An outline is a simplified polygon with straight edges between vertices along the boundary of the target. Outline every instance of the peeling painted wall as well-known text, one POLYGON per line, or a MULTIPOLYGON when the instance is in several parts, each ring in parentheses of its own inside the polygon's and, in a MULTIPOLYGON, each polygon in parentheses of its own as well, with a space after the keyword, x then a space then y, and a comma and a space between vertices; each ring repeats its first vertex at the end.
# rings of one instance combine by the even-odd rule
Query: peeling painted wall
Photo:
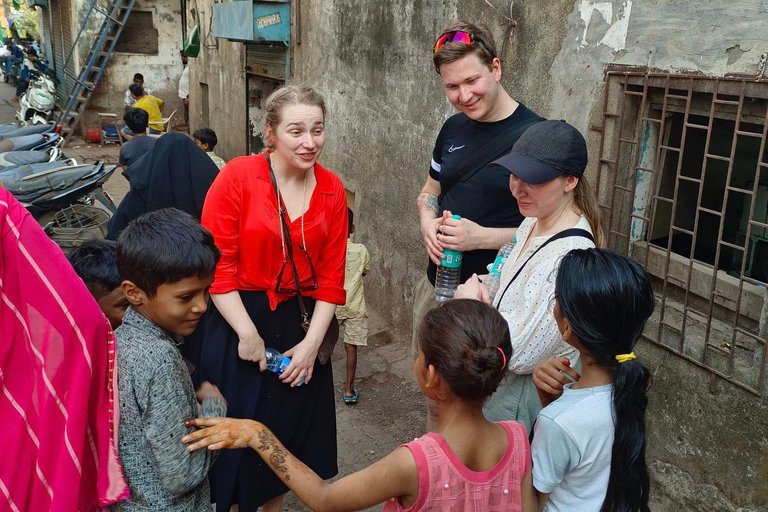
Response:
MULTIPOLYGON (((245 44, 213 38, 210 33, 211 13, 213 0, 199 0, 196 5, 200 9, 202 46, 198 58, 190 59, 190 133, 203 126, 204 113, 201 82, 206 84, 208 93, 208 127, 215 131, 219 141, 215 151, 221 157, 227 160, 246 154, 248 135, 246 129, 247 123, 246 90, 244 65, 245 59, 245 44)), ((193 25, 190 17, 188 25, 193 25)))
MULTIPOLYGON (((426 179, 432 147, 441 123, 454 112, 444 95, 440 80, 430 65, 433 40, 444 25, 457 18, 487 22, 503 50, 504 84, 511 95, 545 117, 566 119, 586 134, 592 159, 587 175, 594 177, 599 134, 589 129, 601 121, 604 71, 607 64, 646 66, 672 71, 695 71, 711 75, 758 72, 762 54, 768 52, 768 2, 764 0, 605 0, 532 0, 515 2, 511 13, 518 23, 515 40, 504 38, 510 1, 489 0, 500 12, 482 0, 355 2, 351 0, 302 0, 301 44, 294 48, 294 80, 314 85, 325 95, 328 105, 328 136, 321 162, 339 174, 356 197, 356 236, 371 252, 372 269, 366 280, 368 302, 397 325, 410 327, 413 284, 423 275, 427 260, 419 230, 415 200, 426 179)), ((654 482, 654 510, 707 511, 768 511, 768 402, 721 381, 709 386, 709 374, 664 350, 644 343, 640 350, 656 378, 648 416, 650 443, 648 457, 654 482)))
MULTIPOLYGON (((151 89, 153 95, 158 97, 166 103, 163 115, 168 117, 173 111, 179 109, 172 124, 183 124, 183 110, 181 101, 178 97, 178 82, 183 69, 179 56, 182 45, 181 0, 138 0, 134 6, 134 11, 149 11, 153 13, 153 24, 158 33, 158 53, 154 55, 114 52, 100 81, 90 99, 87 110, 84 114, 79 125, 81 131, 98 126, 97 112, 116 113, 121 117, 124 111, 123 101, 125 92, 132 82, 134 73, 142 73, 145 78, 145 85, 151 89)), ((79 58, 78 71, 104 18, 99 14, 93 13, 80 40, 78 47, 79 58)), ((77 0, 75 8, 75 19, 83 20, 90 4, 90 0, 77 0)), ((109 3, 105 0, 98 0, 96 4, 106 8, 109 3)))
POLYGON ((675 72, 695 71, 710 75, 723 75, 731 73, 756 74, 761 54, 768 51, 768 39, 764 35, 768 14, 768 4, 764 1, 747 1, 725 2, 717 0, 701 1, 646 0, 642 2, 623 0, 600 2, 578 0, 566 21, 567 31, 560 51, 550 67, 553 84, 553 93, 550 116, 565 118, 585 133, 590 123, 587 114, 600 105, 604 69, 607 64, 646 66, 675 72))

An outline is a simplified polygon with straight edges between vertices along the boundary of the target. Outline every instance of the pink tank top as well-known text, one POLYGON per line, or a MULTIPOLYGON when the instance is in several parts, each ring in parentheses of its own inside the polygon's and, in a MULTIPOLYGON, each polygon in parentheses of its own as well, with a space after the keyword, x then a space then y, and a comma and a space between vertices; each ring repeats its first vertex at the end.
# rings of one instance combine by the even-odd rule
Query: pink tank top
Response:
POLYGON ((467 469, 440 434, 428 433, 419 439, 405 445, 411 452, 416 462, 419 476, 419 495, 412 507, 405 509, 397 498, 393 498, 384 505, 382 512, 520 512, 522 508, 521 499, 521 483, 530 468, 530 449, 527 435, 523 426, 514 421, 498 422, 507 431, 508 441, 507 449, 501 460, 490 471, 478 472, 467 469))

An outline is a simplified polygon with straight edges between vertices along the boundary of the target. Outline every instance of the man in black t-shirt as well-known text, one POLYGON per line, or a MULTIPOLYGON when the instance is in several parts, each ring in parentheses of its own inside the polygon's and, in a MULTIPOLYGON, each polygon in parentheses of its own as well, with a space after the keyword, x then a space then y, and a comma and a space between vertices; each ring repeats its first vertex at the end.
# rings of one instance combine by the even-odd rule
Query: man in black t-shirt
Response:
POLYGON ((414 318, 413 345, 415 354, 418 327, 425 313, 437 304, 434 300, 434 285, 437 266, 445 248, 464 252, 461 281, 465 281, 474 274, 487 274, 486 266, 493 261, 499 248, 513 239, 517 228, 523 219, 509 188, 509 171, 497 166, 489 167, 490 160, 480 169, 474 169, 489 156, 490 142, 501 140, 508 151, 527 127, 543 119, 509 96, 501 84, 502 72, 493 37, 487 29, 459 21, 445 29, 436 42, 433 62, 443 81, 448 99, 460 112, 447 120, 440 131, 434 149, 427 181, 418 199, 421 230, 430 260, 426 276, 417 284, 414 294, 414 318), (451 214, 463 217, 459 222, 450 218, 451 214))
POLYGON ((147 131, 149 119, 147 112, 139 108, 132 108, 125 113, 124 118, 126 125, 132 134, 132 138, 123 143, 119 155, 119 163, 124 170, 153 148, 158 139, 147 135, 147 131))

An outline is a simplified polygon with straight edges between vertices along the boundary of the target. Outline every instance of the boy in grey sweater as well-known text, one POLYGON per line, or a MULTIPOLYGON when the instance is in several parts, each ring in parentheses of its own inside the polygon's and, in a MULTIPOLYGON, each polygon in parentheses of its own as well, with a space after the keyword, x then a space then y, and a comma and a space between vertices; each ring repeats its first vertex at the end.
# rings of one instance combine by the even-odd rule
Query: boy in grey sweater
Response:
POLYGON ((118 240, 116 260, 122 280, 122 289, 130 305, 119 328, 115 330, 116 342, 120 414, 118 452, 130 490, 129 498, 110 507, 111 512, 163 511, 168 512, 212 511, 207 474, 215 459, 214 452, 188 452, 180 438, 191 431, 184 422, 195 417, 226 416, 226 402, 217 388, 205 381, 195 393, 188 370, 179 351, 180 337, 190 335, 207 309, 208 292, 220 254, 210 233, 189 215, 174 209, 164 209, 140 216, 125 229, 118 240))

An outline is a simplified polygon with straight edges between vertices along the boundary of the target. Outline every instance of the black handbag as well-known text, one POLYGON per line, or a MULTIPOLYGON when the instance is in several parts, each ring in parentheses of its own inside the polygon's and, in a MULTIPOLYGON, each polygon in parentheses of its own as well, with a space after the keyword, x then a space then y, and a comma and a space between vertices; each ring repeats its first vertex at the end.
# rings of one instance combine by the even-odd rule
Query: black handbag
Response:
MULTIPOLYGON (((277 181, 272 168, 269 156, 265 154, 269 169, 270 175, 277 199, 278 207, 278 212, 283 228, 287 255, 294 277, 298 301, 302 319, 301 326, 306 333, 310 326, 311 318, 306 309, 300 290, 300 280, 297 268, 295 264, 289 226, 285 217, 285 208, 277 185, 277 181)), ((339 324, 335 314, 332 318, 318 351, 317 356, 318 361, 323 365, 327 364, 330 360, 339 336, 339 324)))

